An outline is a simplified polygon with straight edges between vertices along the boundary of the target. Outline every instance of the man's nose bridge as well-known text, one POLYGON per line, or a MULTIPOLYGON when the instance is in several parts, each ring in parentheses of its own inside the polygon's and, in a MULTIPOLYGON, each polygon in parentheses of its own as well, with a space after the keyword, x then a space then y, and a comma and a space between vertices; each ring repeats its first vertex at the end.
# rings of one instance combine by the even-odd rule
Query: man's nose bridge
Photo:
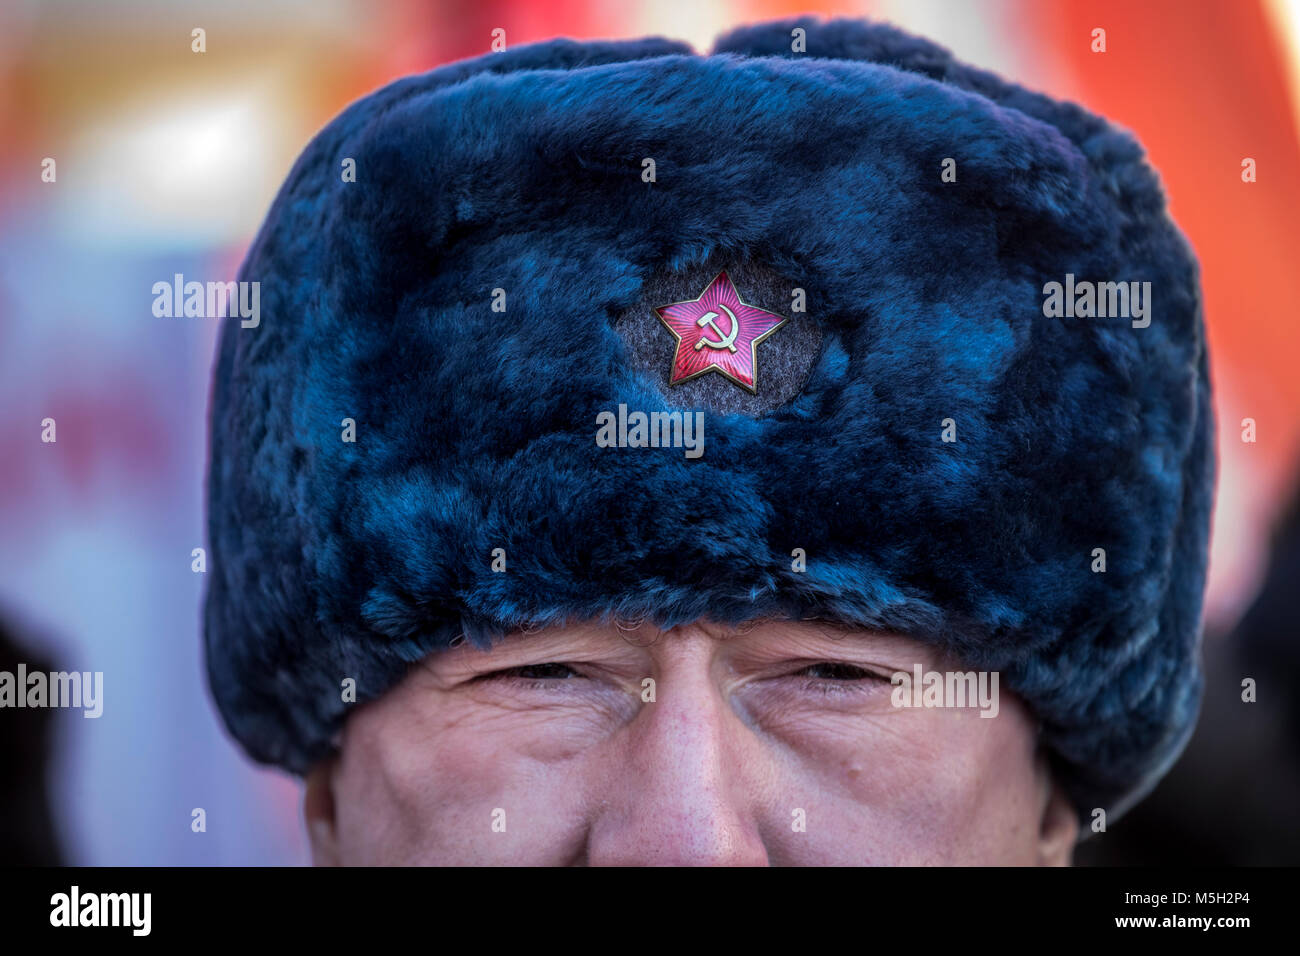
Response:
POLYGON ((629 727, 625 757, 634 774, 623 776, 594 831, 591 844, 593 861, 626 863, 654 861, 663 863, 760 865, 767 860, 754 803, 759 788, 747 777, 762 765, 746 736, 749 732, 732 711, 722 691, 704 668, 692 666, 680 669, 669 667, 660 680, 655 702, 642 704, 645 709, 629 727))
POLYGON ((656 701, 644 704, 632 744, 637 751, 635 759, 649 777, 648 784, 663 787, 679 799, 708 794, 715 800, 724 800, 726 794, 741 783, 737 778, 744 772, 742 756, 744 727, 732 711, 723 693, 710 674, 698 668, 682 668, 664 675, 656 689, 656 701))

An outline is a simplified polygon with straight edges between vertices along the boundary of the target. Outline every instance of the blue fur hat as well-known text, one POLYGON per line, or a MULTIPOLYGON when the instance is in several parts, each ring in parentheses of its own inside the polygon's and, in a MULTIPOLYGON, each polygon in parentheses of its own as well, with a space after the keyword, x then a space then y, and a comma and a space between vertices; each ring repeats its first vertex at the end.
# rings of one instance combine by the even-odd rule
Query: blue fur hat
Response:
POLYGON ((313 140, 290 173, 238 276, 261 284, 259 325, 226 324, 215 367, 208 494, 211 565, 204 626, 211 687, 228 727, 254 758, 302 773, 329 752, 347 711, 340 683, 355 677, 360 701, 383 695, 414 661, 465 634, 473 640, 581 618, 645 618, 666 628, 704 617, 730 624, 774 615, 899 631, 951 651, 971 669, 994 670, 1031 707, 1081 818, 1098 806, 1118 814, 1150 788, 1186 744, 1200 703, 1199 628, 1214 480, 1211 397, 1196 259, 1167 214, 1160 184, 1133 137, 1073 104, 1057 102, 955 61, 946 50, 883 25, 802 19, 735 30, 705 57, 672 40, 538 43, 405 78, 352 105, 313 140), (701 412, 703 451, 636 446, 635 411, 701 412))

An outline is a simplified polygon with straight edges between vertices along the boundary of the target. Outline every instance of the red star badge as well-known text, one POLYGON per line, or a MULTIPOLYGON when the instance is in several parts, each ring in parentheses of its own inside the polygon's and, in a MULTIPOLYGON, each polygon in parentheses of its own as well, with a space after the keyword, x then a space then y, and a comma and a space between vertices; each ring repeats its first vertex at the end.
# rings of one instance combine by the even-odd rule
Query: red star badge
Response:
POLYGON ((742 302, 734 285, 724 270, 717 276, 697 299, 667 305, 653 310, 678 341, 669 382, 674 385, 694 378, 713 369, 750 392, 756 393, 756 346, 786 322, 786 318, 742 302))

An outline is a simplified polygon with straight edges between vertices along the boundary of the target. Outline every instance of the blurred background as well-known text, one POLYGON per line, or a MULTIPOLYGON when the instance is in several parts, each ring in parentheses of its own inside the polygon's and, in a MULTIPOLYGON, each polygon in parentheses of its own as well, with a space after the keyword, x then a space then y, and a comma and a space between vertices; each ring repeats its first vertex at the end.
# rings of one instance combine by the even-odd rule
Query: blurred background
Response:
POLYGON ((1080 847, 1079 863, 1300 863, 1300 498, 1300 320, 1293 283, 1300 275, 1300 0, 830 0, 815 7, 781 0, 658 0, 654 2, 333 0, 42 2, 0 1, 0 642, 0 665, 105 672, 104 716, 88 721, 76 711, 6 712, 0 736, 0 860, 110 865, 307 863, 296 779, 250 764, 224 735, 208 697, 198 633, 204 576, 191 571, 191 550, 206 545, 203 509, 207 393, 218 320, 154 318, 152 285, 180 273, 202 281, 232 278, 282 179, 311 136, 349 102, 398 77, 487 52, 496 27, 512 46, 562 35, 582 39, 667 35, 706 53, 716 35, 735 25, 803 13, 880 18, 944 44, 965 60, 1057 97, 1072 99, 1136 132, 1166 183, 1173 215, 1196 248, 1202 267, 1219 422, 1220 482, 1207 609, 1205 710, 1194 741, 1169 778, 1122 822, 1080 847), (58 443, 40 442, 41 419, 57 419, 58 443), (1241 703, 1242 678, 1258 681, 1258 703, 1241 703), (1093 28, 1107 30, 1106 53, 1090 52, 1093 28), (1244 157, 1257 160, 1258 182, 1242 183, 1244 157), (191 810, 205 808, 207 832, 191 832, 191 810), (191 52, 192 29, 206 30, 206 53, 191 52), (1256 420, 1257 442, 1242 442, 1242 419, 1256 420), (56 181, 42 181, 44 159, 56 160, 56 181))

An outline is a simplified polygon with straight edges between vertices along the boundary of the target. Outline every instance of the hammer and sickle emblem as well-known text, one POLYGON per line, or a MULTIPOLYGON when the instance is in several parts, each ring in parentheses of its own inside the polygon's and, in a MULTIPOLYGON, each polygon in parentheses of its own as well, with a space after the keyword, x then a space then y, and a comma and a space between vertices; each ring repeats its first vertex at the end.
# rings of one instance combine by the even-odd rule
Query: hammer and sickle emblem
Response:
POLYGON ((696 324, 701 328, 707 325, 719 338, 718 342, 705 337, 701 337, 696 343, 694 347, 697 351, 706 345, 711 348, 718 349, 726 348, 734 354, 737 350, 733 343, 739 330, 740 324, 736 316, 725 304, 719 303, 718 307, 726 313, 731 322, 730 332, 725 335, 715 321, 720 317, 718 312, 710 311, 697 320, 696 324))

